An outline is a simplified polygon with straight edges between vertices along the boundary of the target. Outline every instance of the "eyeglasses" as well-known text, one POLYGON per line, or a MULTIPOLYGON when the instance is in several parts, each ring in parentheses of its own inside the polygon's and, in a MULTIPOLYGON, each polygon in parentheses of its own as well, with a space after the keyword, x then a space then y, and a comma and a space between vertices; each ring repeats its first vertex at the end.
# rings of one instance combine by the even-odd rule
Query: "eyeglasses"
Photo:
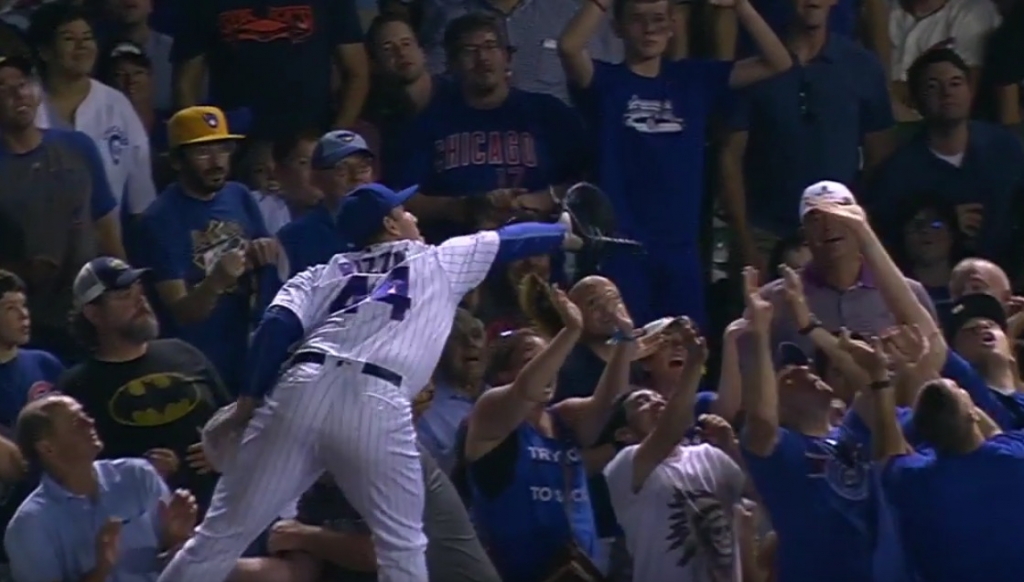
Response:
POLYGON ((916 219, 910 222, 909 227, 917 231, 932 230, 939 230, 946 227, 946 223, 940 220, 916 219))

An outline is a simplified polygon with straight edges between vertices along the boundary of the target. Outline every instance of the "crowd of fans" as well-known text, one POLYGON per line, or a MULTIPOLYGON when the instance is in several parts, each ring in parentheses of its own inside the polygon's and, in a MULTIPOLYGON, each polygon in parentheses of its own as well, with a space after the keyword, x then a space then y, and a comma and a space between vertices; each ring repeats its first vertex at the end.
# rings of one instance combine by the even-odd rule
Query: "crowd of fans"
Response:
MULTIPOLYGON (((245 389, 250 335, 283 280, 352 248, 334 217, 343 197, 359 185, 420 186, 407 205, 429 242, 552 213, 568 186, 586 179, 609 195, 621 235, 643 242, 646 253, 537 257, 497 269, 462 303, 436 372, 413 405, 427 496, 424 518, 430 579, 440 582, 713 582, 1019 582, 1024 572, 1024 507, 1014 492, 1024 485, 1024 384, 1015 354, 1024 323, 1022 248, 1024 157, 1019 131, 1024 77, 1024 0, 379 0, 369 23, 352 0, 0 0, 0 514, 6 527, 1 580, 17 582, 153 581, 202 518, 223 469, 203 446, 203 426, 245 389), (559 329, 538 329, 521 300, 522 281, 535 276, 558 286, 559 329), (728 229, 728 258, 711 243, 728 229)), ((375 535, 326 474, 239 558, 231 582, 344 582, 376 579, 375 535)))

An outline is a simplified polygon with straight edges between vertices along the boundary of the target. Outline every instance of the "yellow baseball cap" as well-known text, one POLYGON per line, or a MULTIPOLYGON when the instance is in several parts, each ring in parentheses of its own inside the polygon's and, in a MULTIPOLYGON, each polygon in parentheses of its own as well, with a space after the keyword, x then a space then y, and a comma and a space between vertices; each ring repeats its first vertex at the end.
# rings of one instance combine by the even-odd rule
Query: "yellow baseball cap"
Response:
POLYGON ((229 133, 227 121, 222 110, 216 107, 208 106, 191 106, 183 109, 174 114, 168 122, 168 141, 171 149, 187 145, 217 141, 243 139, 244 136, 229 133))

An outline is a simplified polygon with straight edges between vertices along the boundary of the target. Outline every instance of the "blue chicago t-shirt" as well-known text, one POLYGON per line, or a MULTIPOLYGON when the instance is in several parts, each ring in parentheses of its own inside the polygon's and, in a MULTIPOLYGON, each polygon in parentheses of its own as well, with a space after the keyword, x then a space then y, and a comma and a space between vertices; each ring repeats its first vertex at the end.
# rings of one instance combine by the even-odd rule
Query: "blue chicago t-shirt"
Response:
POLYGON ((469 106, 458 91, 439 92, 427 109, 418 116, 404 139, 404 154, 388 172, 388 182, 403 187, 418 184, 424 194, 447 196, 479 195, 500 188, 522 188, 533 192, 575 177, 580 171, 585 155, 582 118, 571 108, 553 96, 511 89, 505 101, 494 109, 479 109, 469 106))

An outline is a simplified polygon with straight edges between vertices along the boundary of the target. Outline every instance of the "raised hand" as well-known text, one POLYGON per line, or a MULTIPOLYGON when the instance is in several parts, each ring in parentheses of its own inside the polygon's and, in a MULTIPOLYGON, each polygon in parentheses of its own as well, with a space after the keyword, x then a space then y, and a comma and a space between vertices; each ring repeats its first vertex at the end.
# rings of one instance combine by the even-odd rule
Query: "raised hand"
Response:
POLYGON ((553 300, 554 306, 559 315, 564 326, 573 331, 578 331, 582 329, 583 323, 582 315, 579 307, 570 300, 565 292, 560 289, 553 288, 553 300))
POLYGON ((748 320, 750 329, 758 333, 768 333, 771 326, 773 307, 771 303, 760 295, 759 280, 759 273, 755 268, 747 266, 743 271, 744 287, 744 294, 746 309, 744 315, 748 320))
POLYGON ((696 420, 702 440, 717 448, 727 451, 734 450, 737 445, 737 439, 734 430, 727 420, 720 416, 711 414, 703 414, 696 420))
POLYGON ((787 265, 783 264, 778 267, 783 279, 783 294, 795 320, 797 327, 801 329, 807 327, 811 321, 811 313, 807 305, 804 290, 803 281, 799 274, 793 269, 787 265))
POLYGON ((886 357, 897 367, 903 369, 913 368, 926 356, 930 348, 930 342, 917 325, 900 325, 885 331, 881 337, 883 347, 886 357))
POLYGON ((866 224, 868 220, 866 213, 862 207, 856 204, 841 204, 834 202, 818 202, 809 206, 814 210, 821 212, 848 224, 866 224))
POLYGON ((726 342, 732 342, 736 340, 748 331, 749 323, 746 319, 741 317, 731 322, 725 329, 723 335, 726 342))
POLYGON ((689 318, 684 318, 683 323, 682 340, 687 353, 686 365, 697 365, 702 366, 706 363, 709 353, 708 345, 705 339, 694 326, 689 318))
POLYGON ((873 379, 887 377, 889 364, 881 338, 872 338, 870 345, 862 341, 852 339, 848 329, 842 328, 838 346, 851 357, 855 363, 873 379))

